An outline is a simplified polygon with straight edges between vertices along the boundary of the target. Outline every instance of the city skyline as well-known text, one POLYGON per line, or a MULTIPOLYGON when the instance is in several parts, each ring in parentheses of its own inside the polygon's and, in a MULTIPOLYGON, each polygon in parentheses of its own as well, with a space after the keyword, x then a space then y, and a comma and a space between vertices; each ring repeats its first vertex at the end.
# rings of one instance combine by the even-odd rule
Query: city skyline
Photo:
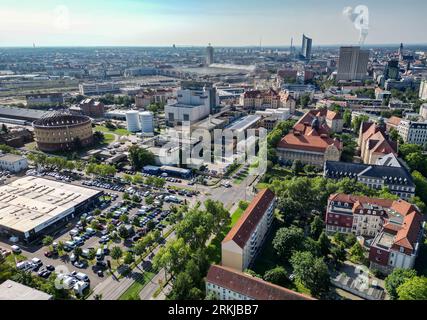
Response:
MULTIPOLYGON (((28 47, 35 43, 38 47, 49 46, 140 46, 145 47, 156 46, 205 46, 209 43, 216 47, 253 46, 289 46, 291 37, 298 39, 304 33, 313 40, 313 47, 333 45, 357 45, 359 40, 359 31, 343 12, 346 7, 356 8, 360 3, 356 1, 343 1, 331 0, 319 7, 315 0, 307 0, 302 3, 292 0, 283 1, 267 0, 261 4, 254 0, 245 1, 237 0, 229 3, 224 0, 202 2, 193 0, 178 1, 173 0, 153 1, 126 0, 120 2, 111 0, 103 1, 95 0, 87 1, 47 0, 40 4, 29 0, 19 1, 4 0, 0 14, 0 47, 28 47)), ((393 44, 403 42, 407 44, 427 44, 419 24, 427 7, 425 2, 418 0, 409 0, 404 4, 393 2, 367 0, 363 3, 369 10, 369 33, 366 40, 366 45, 393 44), (398 19, 405 20, 405 24, 395 24, 398 19), (419 9, 414 12, 413 5, 419 9)))

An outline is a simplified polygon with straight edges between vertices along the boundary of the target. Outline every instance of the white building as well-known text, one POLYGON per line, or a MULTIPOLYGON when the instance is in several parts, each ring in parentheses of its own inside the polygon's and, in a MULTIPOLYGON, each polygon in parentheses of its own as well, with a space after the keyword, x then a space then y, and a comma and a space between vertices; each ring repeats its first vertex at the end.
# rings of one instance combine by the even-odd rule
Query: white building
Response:
POLYGON ((79 84, 79 93, 82 95, 102 95, 108 93, 112 93, 119 92, 120 90, 119 86, 117 84, 113 83, 82 83, 84 84, 79 84))
POLYGON ((420 111, 420 115, 426 122, 427 120, 427 104, 423 104, 422 106, 421 104, 420 111))
POLYGON ((11 154, 8 154, 4 155, 0 155, 0 169, 5 170, 7 170, 14 173, 17 173, 28 168, 28 162, 26 158, 18 155, 11 154))
POLYGON ((341 47, 340 52, 339 63, 337 75, 337 81, 362 81, 366 79, 370 52, 367 50, 363 50, 359 47, 341 47))
POLYGON ((420 85, 419 98, 422 100, 427 100, 427 80, 423 80, 420 85))
POLYGON ((165 111, 166 121, 169 126, 173 126, 181 124, 184 122, 188 122, 193 123, 201 120, 207 117, 210 113, 213 107, 215 107, 218 101, 218 95, 215 89, 201 84, 188 82, 190 83, 184 83, 182 88, 176 92, 176 102, 170 102, 165 107, 165 111))
POLYGON ((274 193, 267 188, 259 193, 257 195, 241 217, 239 221, 231 230, 222 242, 222 266, 234 269, 238 271, 244 271, 252 264, 255 259, 265 240, 274 217, 274 212, 276 200, 274 193))
POLYGON ((407 120, 402 120, 398 127, 398 132, 401 137, 405 143, 412 144, 424 145, 427 141, 427 122, 415 122, 407 120))

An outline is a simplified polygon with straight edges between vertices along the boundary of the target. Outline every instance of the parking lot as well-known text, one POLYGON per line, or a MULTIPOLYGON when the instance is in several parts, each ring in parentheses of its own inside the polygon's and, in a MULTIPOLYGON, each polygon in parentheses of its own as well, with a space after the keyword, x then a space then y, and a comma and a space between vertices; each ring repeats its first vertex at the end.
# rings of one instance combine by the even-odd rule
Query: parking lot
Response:
MULTIPOLYGON (((86 281, 93 288, 102 282, 108 274, 99 270, 107 271, 106 261, 112 259, 108 255, 108 249, 104 252, 103 248, 121 247, 124 253, 132 249, 133 244, 151 230, 166 231, 174 222, 169 219, 171 206, 186 203, 195 203, 198 192, 187 187, 187 182, 173 178, 166 178, 166 185, 162 188, 142 184, 137 186, 127 185, 118 179, 111 180, 86 179, 68 174, 50 172, 40 173, 32 171, 26 173, 50 179, 104 191, 105 196, 99 206, 100 212, 90 211, 68 222, 67 226, 59 229, 53 234, 54 244, 49 248, 42 245, 41 240, 28 246, 18 244, 27 261, 21 263, 19 267, 47 279, 52 272, 62 273, 69 276, 64 278, 70 288, 77 283, 82 281, 75 277, 78 272, 80 277, 87 276, 86 281), (88 252, 97 252, 100 248, 103 253, 103 259, 87 259, 88 252), (123 226, 130 228, 129 237, 122 239, 117 236, 123 226), (141 199, 140 203, 122 200, 125 194, 141 199), (56 248, 58 243, 65 244, 64 253, 58 256, 56 248), (81 248, 82 257, 75 259, 73 252, 76 247, 81 248), (100 222, 95 230, 91 227, 94 220, 100 222), (150 204, 147 203, 146 199, 150 199, 150 204)), ((9 250, 13 244, 4 239, 0 243, 0 247, 9 250)))

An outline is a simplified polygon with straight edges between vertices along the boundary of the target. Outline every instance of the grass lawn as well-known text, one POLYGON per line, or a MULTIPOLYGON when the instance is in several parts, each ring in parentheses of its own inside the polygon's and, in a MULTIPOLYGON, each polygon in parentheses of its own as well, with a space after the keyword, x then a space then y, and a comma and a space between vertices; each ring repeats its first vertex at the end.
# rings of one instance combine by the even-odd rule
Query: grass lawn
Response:
POLYGON ((125 129, 119 129, 111 130, 104 126, 96 126, 94 129, 94 131, 99 131, 104 133, 108 133, 108 132, 123 136, 127 136, 130 135, 130 132, 125 129))
POLYGON ((260 253, 256 259, 254 264, 252 268, 257 274, 264 275, 266 271, 270 270, 281 264, 280 263, 279 260, 273 247, 272 242, 279 227, 277 221, 274 221, 269 234, 267 238, 264 243, 260 253))
POLYGON ((266 189, 270 186, 269 185, 268 183, 259 183, 256 185, 256 189, 261 190, 266 189))
POLYGON ((148 282, 152 280, 156 274, 157 273, 151 272, 144 272, 144 274, 133 283, 120 297, 119 300, 132 300, 136 297, 139 297, 139 294, 148 282))
POLYGON ((103 143, 106 144, 110 144, 115 141, 115 136, 113 134, 109 133, 104 133, 104 139, 103 143))
POLYGON ((235 225, 242 215, 244 211, 240 208, 238 208, 233 214, 231 218, 231 227, 233 227, 235 225))
POLYGON ((220 234, 212 240, 208 247, 208 256, 209 256, 212 263, 220 263, 221 259, 221 244, 223 240, 228 233, 231 229, 237 222, 242 215, 244 211, 240 208, 238 208, 233 214, 231 218, 231 222, 229 226, 220 234))

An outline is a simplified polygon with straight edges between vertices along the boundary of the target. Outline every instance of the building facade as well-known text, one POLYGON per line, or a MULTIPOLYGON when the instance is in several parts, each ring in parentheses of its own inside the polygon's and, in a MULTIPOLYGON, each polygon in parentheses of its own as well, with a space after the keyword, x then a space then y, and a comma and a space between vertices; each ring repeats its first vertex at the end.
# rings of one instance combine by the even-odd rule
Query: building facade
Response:
POLYGON ((270 189, 265 189, 257 194, 257 195, 245 211, 243 215, 227 235, 222 243, 222 266, 234 269, 240 272, 246 270, 252 264, 265 240, 274 217, 274 212, 276 201, 275 195, 270 189))
POLYGON ((93 99, 86 99, 82 101, 81 101, 79 105, 79 106, 81 110, 82 114, 93 118, 100 118, 104 117, 105 113, 105 107, 103 103, 98 101, 96 101, 93 99))
POLYGON ((55 114, 39 120, 33 123, 35 138, 37 145, 40 150, 45 152, 66 151, 72 150, 83 147, 91 146, 94 142, 93 135, 92 123, 91 119, 85 116, 81 116, 62 114, 55 114))
POLYGON ((408 200, 415 196, 416 187, 414 183, 411 175, 405 167, 401 166, 400 167, 384 165, 369 165, 353 163, 326 161, 324 168, 324 177, 331 179, 340 180, 345 178, 349 178, 364 184, 373 189, 377 190, 381 190, 388 187, 389 191, 403 199, 408 200))
POLYGON ((50 105, 60 105, 64 103, 63 93, 51 93, 43 94, 38 94, 26 95, 27 106, 50 105))
POLYGON ((422 80, 420 85, 419 98, 422 100, 427 100, 427 80, 422 80))
POLYGON ((362 81, 366 79, 369 59, 369 54, 370 54, 368 50, 363 50, 359 47, 341 47, 340 50, 339 62, 338 66, 337 81, 362 81))
POLYGON ((423 216, 416 206, 402 200, 394 200, 371 198, 360 196, 356 196, 341 194, 334 194, 329 197, 326 215, 326 232, 333 233, 337 232, 346 234, 350 233, 370 239, 366 242, 369 248, 369 259, 371 267, 380 270, 385 273, 389 273, 395 268, 400 268, 409 269, 413 268, 420 248, 424 228, 423 216))
POLYGON ((379 159, 391 153, 397 155, 397 143, 390 140, 386 132, 386 125, 383 123, 363 122, 361 126, 359 134, 359 141, 358 143, 362 160, 366 164, 376 164, 379 159))
POLYGON ((408 120, 402 120, 398 127, 398 133, 405 143, 412 144, 424 145, 427 141, 427 122, 416 122, 408 120))
POLYGON ((272 108, 276 109, 282 107, 281 100, 279 93, 276 90, 270 89, 268 90, 254 90, 245 92, 241 96, 240 103, 245 109, 254 110, 264 110, 268 108, 272 108))
POLYGON ((7 154, 5 155, 0 155, 0 169, 9 171, 13 173, 17 173, 27 169, 28 167, 28 163, 27 158, 26 158, 22 156, 11 154, 7 154))

